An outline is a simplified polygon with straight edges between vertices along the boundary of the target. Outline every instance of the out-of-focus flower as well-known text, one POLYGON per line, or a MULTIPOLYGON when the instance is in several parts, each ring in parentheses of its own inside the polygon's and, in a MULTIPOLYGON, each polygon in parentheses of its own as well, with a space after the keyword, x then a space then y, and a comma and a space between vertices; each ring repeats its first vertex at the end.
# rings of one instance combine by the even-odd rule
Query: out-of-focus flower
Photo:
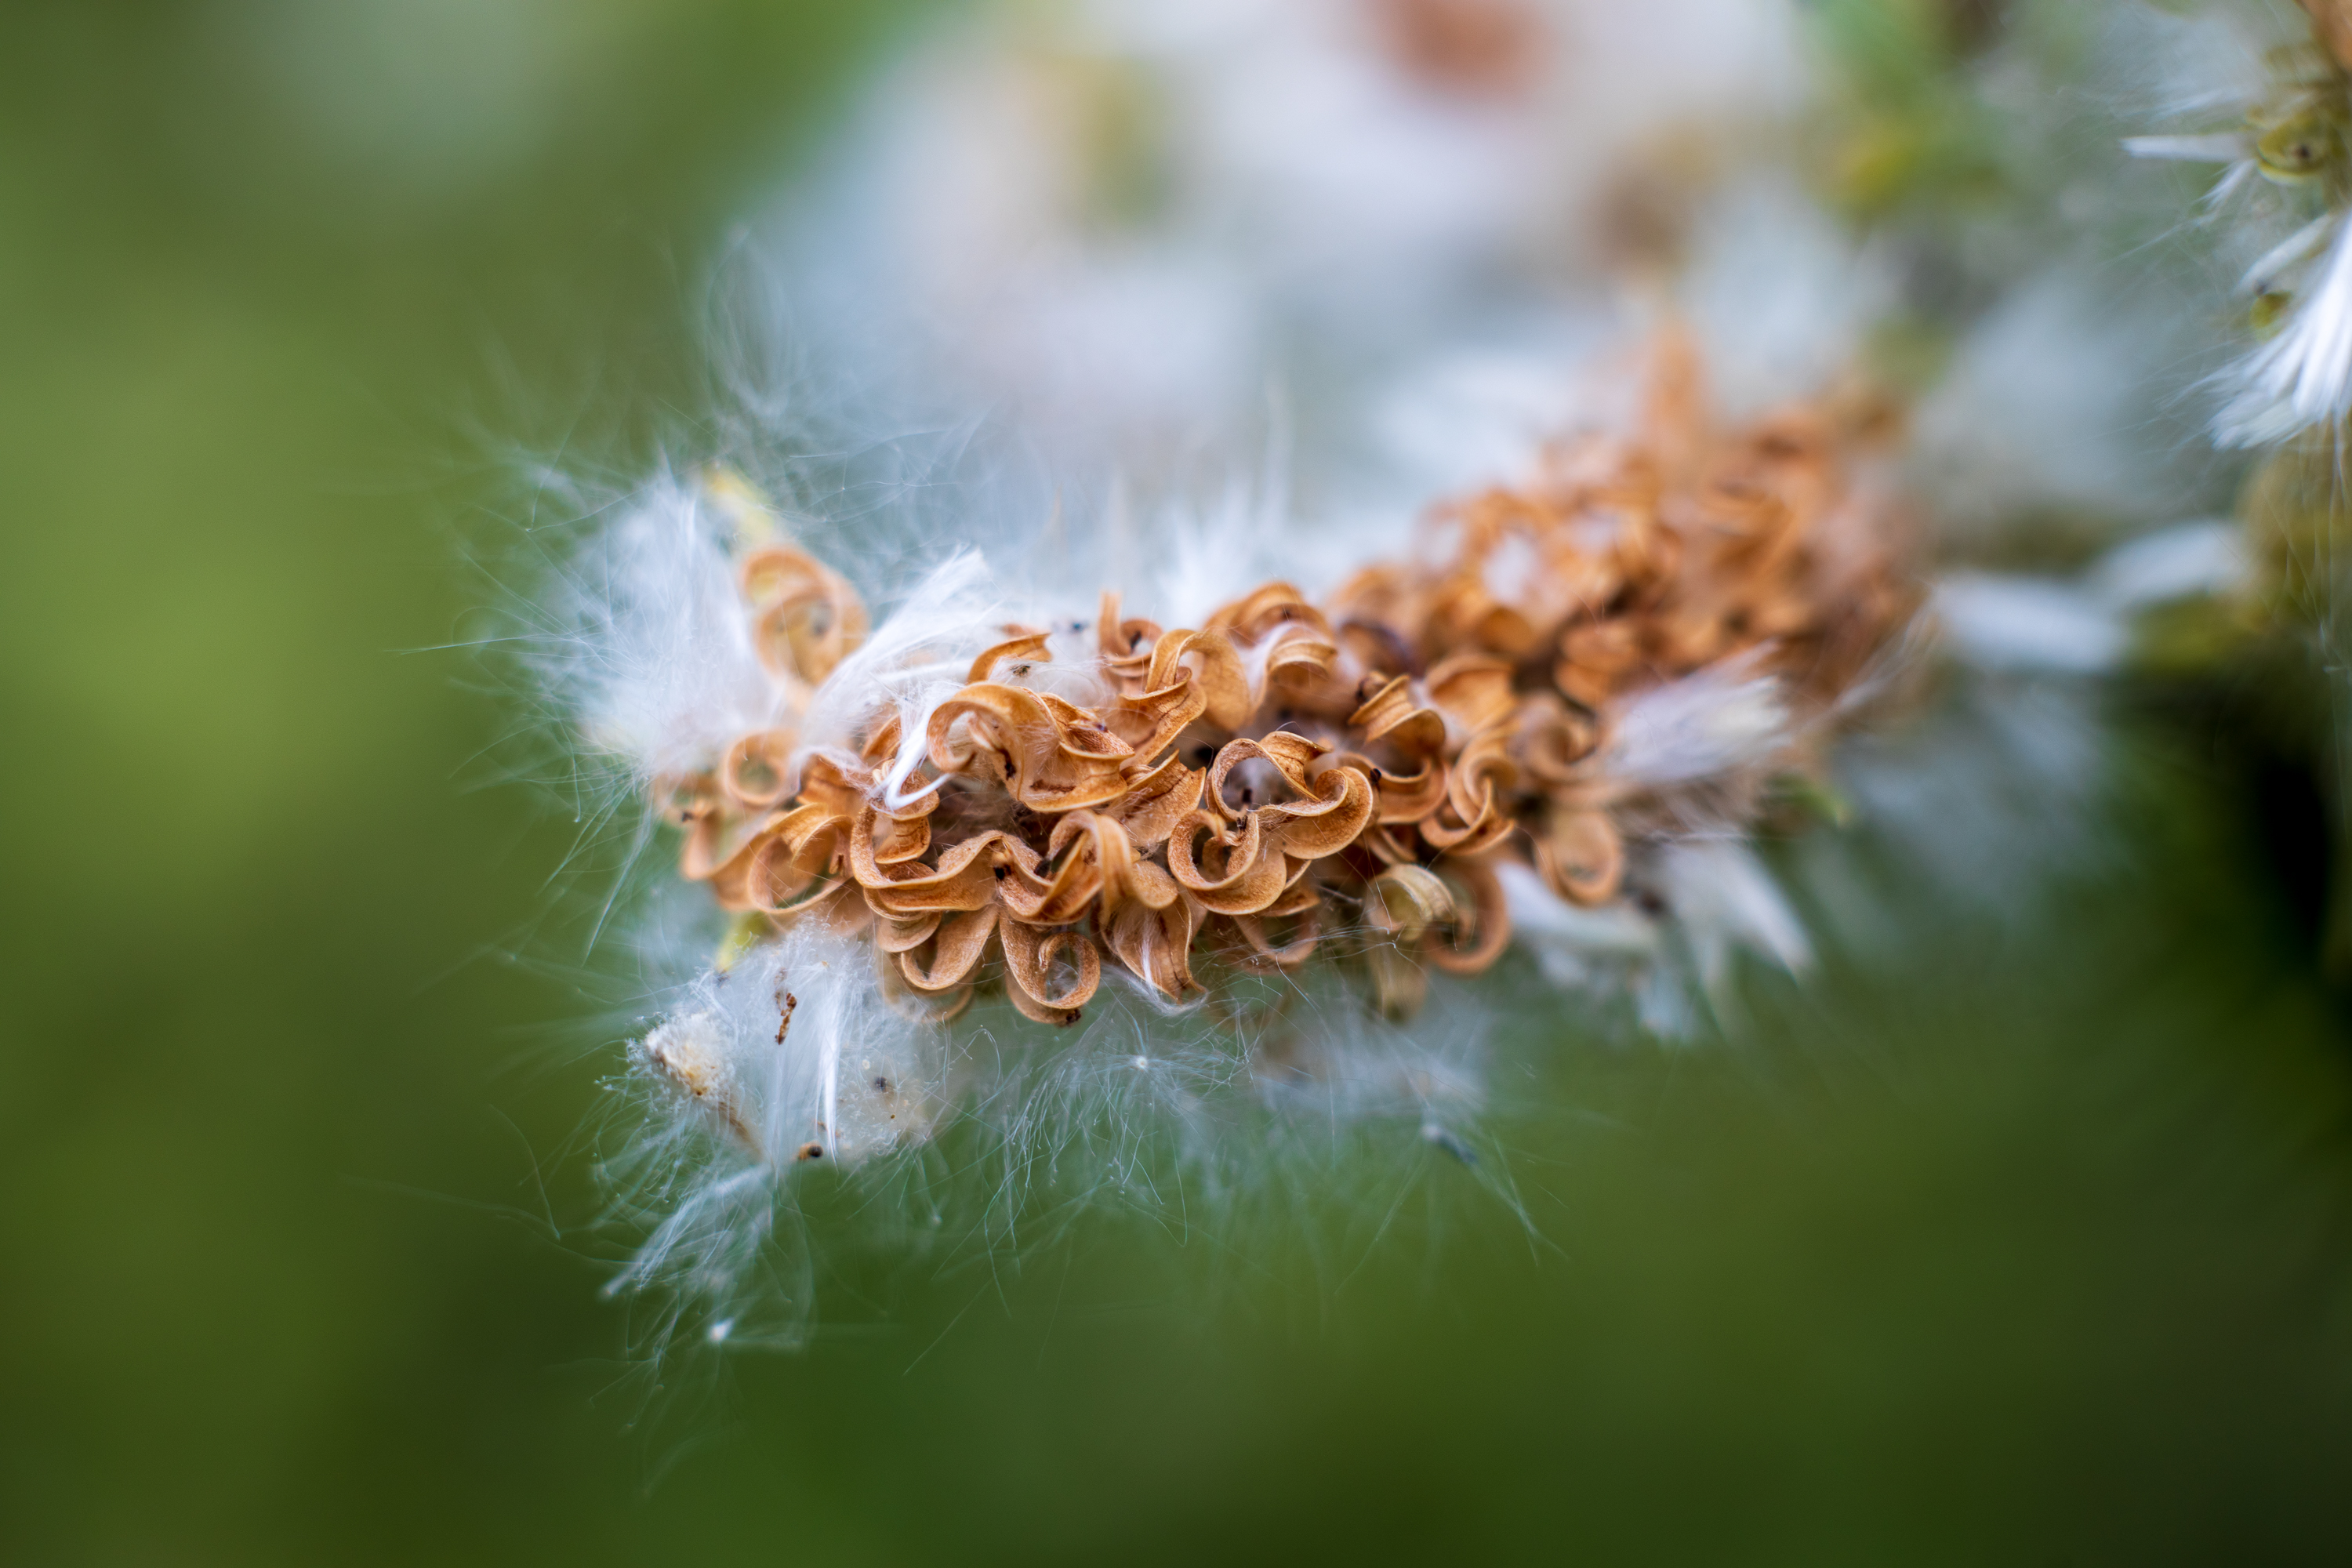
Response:
POLYGON ((2231 394, 2215 426, 2224 442, 2260 446, 2290 438, 2305 429, 2339 426, 2352 408, 2352 77, 2347 77, 2347 21, 2334 0, 2305 0, 2311 26, 2305 41, 2281 43, 2263 55, 2263 73, 2235 88, 2199 95, 2189 113, 2203 126, 2126 139, 2126 149, 2138 157, 2213 163, 2224 170, 2205 198, 2210 217, 2291 230, 2263 247, 2240 278, 2239 290, 2251 299, 2250 325, 2265 342, 2244 356, 2228 374, 2231 394), (2254 201, 2255 191, 2267 187, 2270 200, 2254 201))

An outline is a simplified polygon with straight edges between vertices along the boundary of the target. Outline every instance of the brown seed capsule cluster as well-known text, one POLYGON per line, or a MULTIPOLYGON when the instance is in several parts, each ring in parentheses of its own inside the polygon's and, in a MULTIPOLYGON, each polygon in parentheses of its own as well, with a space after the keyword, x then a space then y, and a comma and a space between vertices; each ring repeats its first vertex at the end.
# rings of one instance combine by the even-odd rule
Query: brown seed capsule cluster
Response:
MULTIPOLYGON (((1730 659, 1745 675, 1771 676, 1800 718, 1828 715, 1915 607, 1891 509, 1855 477, 1874 421, 1838 406, 1796 408, 1735 433, 1709 428, 1687 360, 1670 352, 1635 432, 1560 444, 1532 483, 1475 494, 1430 515, 1430 565, 1381 564, 1358 574, 1320 605, 1278 581, 1231 601, 1196 627, 1162 627, 1105 596, 1082 658, 1042 628, 1009 625, 910 738, 897 706, 877 702, 851 749, 806 746, 784 730, 740 736, 715 771, 667 784, 673 817, 688 828, 682 870, 754 921, 821 920, 868 931, 887 994, 942 1020, 1000 975, 1011 1002, 1034 1020, 1072 1023, 1116 963, 1171 1003, 1200 993, 1211 966, 1293 971, 1321 952, 1362 961, 1381 1005, 1401 1014, 1418 1003, 1426 968, 1472 974, 1495 963, 1511 934, 1496 865, 1507 857, 1533 867, 1559 899, 1592 906, 1618 896, 1631 843, 1675 830, 1652 786, 1612 772, 1612 724, 1631 698, 1730 659), (919 763, 894 790, 882 778, 908 756, 919 763)), ((802 552, 766 547, 743 559, 740 577, 762 658, 786 689, 816 688, 856 643, 866 617, 846 581, 802 552)), ((1735 811, 1753 816, 1760 777, 1714 781, 1735 811)))

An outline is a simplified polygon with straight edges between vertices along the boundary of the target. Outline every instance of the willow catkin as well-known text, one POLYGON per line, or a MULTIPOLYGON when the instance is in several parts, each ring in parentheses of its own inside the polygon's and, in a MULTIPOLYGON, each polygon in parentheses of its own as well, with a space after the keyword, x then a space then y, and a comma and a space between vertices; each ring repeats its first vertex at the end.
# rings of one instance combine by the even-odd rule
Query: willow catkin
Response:
MULTIPOLYGON (((1595 909, 1626 898, 1628 851, 1751 826, 1773 774, 1818 767, 1821 742, 1915 605, 1900 514, 1856 475, 1879 420, 1867 406, 1801 406, 1727 434, 1708 427, 1685 352, 1670 346, 1638 430, 1559 442, 1530 481, 1442 503, 1425 517, 1425 561, 1367 565, 1318 604, 1284 581, 1246 587, 1194 627, 1164 627, 1108 595, 1079 631, 1004 623, 950 690, 915 712, 879 699, 854 718, 846 746, 771 728, 737 737, 716 768, 661 781, 663 799, 686 833, 679 869, 745 919, 748 942, 807 922, 871 945, 883 994, 937 1023, 953 1019, 986 987, 1039 1023, 1074 1024, 1116 966, 1167 1005, 1202 995, 1201 954, 1241 972, 1357 963, 1382 1012, 1410 1016, 1430 970, 1476 975, 1510 943, 1510 907, 1497 873, 1517 867, 1565 904, 1595 909)), ((802 549, 770 544, 741 554, 738 580, 760 658, 793 711, 826 683, 867 624, 848 582, 802 549)))

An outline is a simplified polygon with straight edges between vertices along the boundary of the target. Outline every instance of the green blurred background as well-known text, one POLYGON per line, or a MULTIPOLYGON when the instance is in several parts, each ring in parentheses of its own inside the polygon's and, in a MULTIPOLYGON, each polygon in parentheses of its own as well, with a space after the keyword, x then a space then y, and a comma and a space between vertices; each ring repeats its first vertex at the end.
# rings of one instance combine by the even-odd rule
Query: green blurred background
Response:
POLYGON ((1766 994, 1751 1041, 1699 1053, 1565 1046, 1503 1132, 1541 1246, 1442 1158, 1367 1171, 1318 1216, 1229 1237, 1105 1216, 1061 1245, 981 1262, 845 1265, 817 1342, 797 1357, 635 1359, 624 1313, 597 1295, 610 1265, 581 1138, 611 1064, 570 936, 534 934, 570 820, 480 760, 513 719, 441 645, 475 629, 489 590, 455 563, 471 518, 512 504, 505 440, 625 471, 698 395, 690 322, 725 225, 809 147, 907 16, 890 6, 722 0, 242 0, 146 5, 14 1, 0 16, 0 680, 11 762, 0 1125, 0 1555, 19 1563, 1184 1561, 1322 1557, 1811 1563, 2352 1561, 2352 1041, 2230 767, 2179 732, 2127 728, 2109 830, 2126 844, 2033 914, 1916 911, 1918 931, 1865 964, 1834 959, 1811 1000, 1766 994))

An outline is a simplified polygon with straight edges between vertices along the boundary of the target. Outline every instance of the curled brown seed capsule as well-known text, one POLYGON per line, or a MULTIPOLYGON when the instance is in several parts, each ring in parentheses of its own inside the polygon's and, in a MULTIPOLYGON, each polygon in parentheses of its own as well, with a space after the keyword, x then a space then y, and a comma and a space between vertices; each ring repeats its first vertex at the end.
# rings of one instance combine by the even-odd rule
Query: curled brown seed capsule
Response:
MULTIPOLYGON (((1900 520, 1853 475, 1879 426, 1843 403, 1780 411, 1743 430, 1718 431, 1706 417, 1688 350, 1671 339, 1659 351, 1645 413, 1632 432, 1563 440, 1527 483, 1476 492, 1431 513, 1433 553, 1361 569, 1318 605, 1284 581, 1265 584, 1183 628, 1123 615, 1118 595, 1103 595, 1088 662, 1057 665, 1055 635, 1016 625, 961 665, 965 683, 929 709, 910 751, 897 706, 881 704, 854 722, 859 751, 793 746, 783 728, 740 736, 713 773, 665 781, 669 815, 688 832, 681 864, 730 910, 870 933, 890 1005, 936 1019, 961 1010, 978 986, 999 986, 1027 1016, 1067 1024, 1097 992, 1106 954, 1171 1002, 1198 991, 1192 951, 1203 941, 1240 968, 1290 971, 1332 947, 1333 910, 1360 910, 1378 941, 1335 944, 1369 959, 1376 1002, 1398 1016, 1418 1005, 1428 968, 1469 974, 1491 965, 1511 934, 1497 865, 1528 866, 1555 897, 1591 907, 1622 898, 1630 861, 1683 829, 1675 788, 1704 788, 1706 820, 1736 824, 1759 808, 1767 754, 1686 784, 1623 773, 1623 721, 1656 689, 1737 662, 1812 748, 1918 600, 1902 568, 1900 520)), ((801 551, 773 546, 745 559, 743 587, 779 682, 814 681, 864 637, 865 616, 844 579, 801 551)))

